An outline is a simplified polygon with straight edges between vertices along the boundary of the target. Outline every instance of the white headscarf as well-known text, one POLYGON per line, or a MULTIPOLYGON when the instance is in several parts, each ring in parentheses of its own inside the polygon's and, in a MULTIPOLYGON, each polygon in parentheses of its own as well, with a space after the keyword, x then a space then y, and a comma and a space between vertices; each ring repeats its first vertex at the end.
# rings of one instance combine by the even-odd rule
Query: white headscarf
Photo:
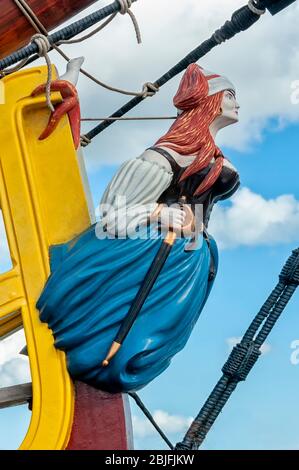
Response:
POLYGON ((235 87, 229 79, 224 76, 219 75, 204 69, 200 67, 203 73, 207 79, 208 81, 209 87, 209 91, 208 95, 211 96, 219 92, 227 90, 231 90, 235 92, 235 87))

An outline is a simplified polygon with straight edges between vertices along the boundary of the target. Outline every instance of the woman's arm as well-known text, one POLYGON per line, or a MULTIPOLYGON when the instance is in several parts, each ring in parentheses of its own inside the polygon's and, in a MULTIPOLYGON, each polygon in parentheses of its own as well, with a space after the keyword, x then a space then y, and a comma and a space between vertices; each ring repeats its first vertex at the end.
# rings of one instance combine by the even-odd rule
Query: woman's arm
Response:
POLYGON ((173 176, 170 166, 166 159, 159 155, 157 160, 155 155, 153 162, 152 151, 146 151, 137 159, 129 161, 123 164, 108 186, 102 198, 100 205, 100 213, 102 217, 102 224, 110 234, 119 237, 125 237, 135 233, 136 227, 140 225, 144 225, 153 213, 157 212, 158 205, 157 201, 162 193, 168 188, 171 183, 173 176))

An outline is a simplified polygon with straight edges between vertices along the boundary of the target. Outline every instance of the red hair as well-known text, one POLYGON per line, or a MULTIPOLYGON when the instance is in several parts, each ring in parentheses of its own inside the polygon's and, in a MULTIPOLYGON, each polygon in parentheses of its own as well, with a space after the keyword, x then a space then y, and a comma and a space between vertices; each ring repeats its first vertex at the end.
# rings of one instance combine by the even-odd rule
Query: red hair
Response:
POLYGON ((194 174, 205 168, 210 164, 212 159, 215 158, 215 162, 207 175, 193 194, 197 195, 201 194, 210 188, 218 178, 222 170, 224 159, 222 152, 216 145, 209 129, 210 125, 220 113, 221 105, 224 91, 208 97, 209 88, 208 81, 201 69, 197 64, 191 64, 188 67, 182 79, 178 90, 173 101, 175 106, 183 112, 176 120, 167 133, 158 140, 155 145, 165 146, 183 155, 188 155, 197 154, 194 162, 186 168, 180 179, 182 181, 194 174))

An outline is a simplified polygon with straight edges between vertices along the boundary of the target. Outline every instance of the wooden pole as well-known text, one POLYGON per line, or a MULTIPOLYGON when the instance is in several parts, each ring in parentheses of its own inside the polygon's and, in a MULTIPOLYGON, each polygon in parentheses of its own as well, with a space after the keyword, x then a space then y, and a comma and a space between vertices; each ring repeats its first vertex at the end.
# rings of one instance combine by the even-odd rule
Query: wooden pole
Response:
POLYGON ((23 384, 2 388, 0 388, 0 409, 23 404, 30 402, 32 398, 32 383, 23 384))
POLYGON ((133 438, 131 418, 129 402, 127 394, 117 393, 113 394, 100 390, 94 388, 82 382, 75 381, 75 405, 73 425, 69 442, 66 450, 133 450, 133 438))
MULTIPOLYGON (((21 11, 13 0, 1 0, 0 29, 0 59, 14 51, 24 46, 29 42, 31 37, 36 31, 21 11)), ((56 27, 97 1, 97 0, 28 0, 26 2, 49 32, 56 27)))
MULTIPOLYGON (((75 384, 75 403, 74 416, 71 434, 66 450, 133 450, 133 437, 131 417, 128 395, 120 393, 111 394, 102 390, 98 390, 86 384, 76 381, 75 384)), ((32 403, 32 383, 27 383, 4 388, 0 388, 0 409, 25 404, 27 403, 30 410, 32 403)))

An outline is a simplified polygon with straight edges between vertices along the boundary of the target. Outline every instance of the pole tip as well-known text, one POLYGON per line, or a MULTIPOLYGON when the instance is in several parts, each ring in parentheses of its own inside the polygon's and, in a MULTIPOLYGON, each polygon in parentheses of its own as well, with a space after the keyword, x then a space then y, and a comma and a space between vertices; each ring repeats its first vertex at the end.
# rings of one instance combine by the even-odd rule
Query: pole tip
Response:
POLYGON ((111 346, 107 355, 103 361, 102 360, 102 365, 103 367, 107 367, 108 366, 110 361, 115 355, 118 351, 120 349, 121 345, 120 343, 114 341, 111 346))

